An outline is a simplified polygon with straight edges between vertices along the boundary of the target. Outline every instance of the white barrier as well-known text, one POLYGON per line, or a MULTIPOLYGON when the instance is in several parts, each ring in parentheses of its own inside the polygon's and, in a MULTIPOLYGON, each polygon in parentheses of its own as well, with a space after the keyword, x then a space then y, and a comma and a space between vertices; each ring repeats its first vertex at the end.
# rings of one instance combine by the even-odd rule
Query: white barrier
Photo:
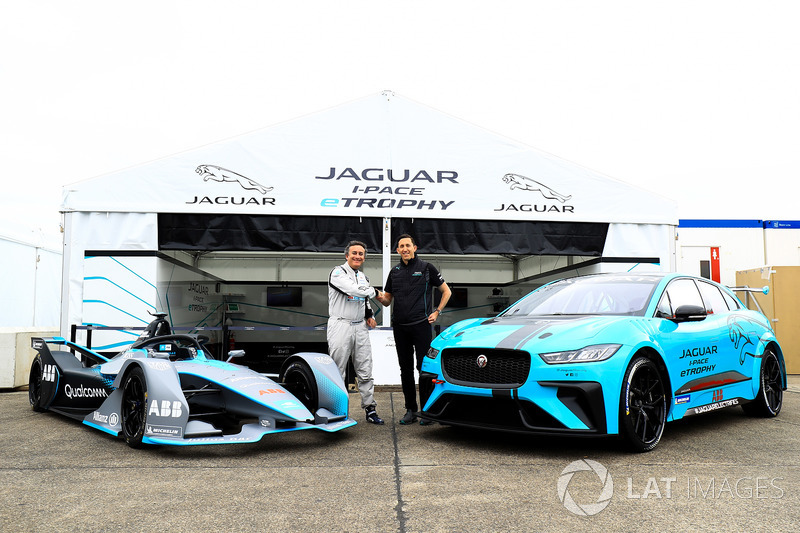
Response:
POLYGON ((376 328, 369 331, 372 351, 373 367, 373 377, 375 385, 400 385, 400 372, 392 329, 390 328, 376 328))
POLYGON ((0 328, 0 389, 21 387, 28 384, 28 379, 30 367, 36 352, 31 346, 31 337, 47 337, 59 335, 58 328, 7 328, 0 328))

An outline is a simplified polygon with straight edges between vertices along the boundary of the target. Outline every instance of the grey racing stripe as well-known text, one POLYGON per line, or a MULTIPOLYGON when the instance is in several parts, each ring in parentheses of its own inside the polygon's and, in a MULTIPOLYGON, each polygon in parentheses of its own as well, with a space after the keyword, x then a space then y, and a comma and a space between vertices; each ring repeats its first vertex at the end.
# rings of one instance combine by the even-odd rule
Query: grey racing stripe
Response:
POLYGON ((516 349, 547 328, 552 323, 549 321, 538 321, 533 324, 521 327, 508 336, 497 344, 496 348, 516 349))

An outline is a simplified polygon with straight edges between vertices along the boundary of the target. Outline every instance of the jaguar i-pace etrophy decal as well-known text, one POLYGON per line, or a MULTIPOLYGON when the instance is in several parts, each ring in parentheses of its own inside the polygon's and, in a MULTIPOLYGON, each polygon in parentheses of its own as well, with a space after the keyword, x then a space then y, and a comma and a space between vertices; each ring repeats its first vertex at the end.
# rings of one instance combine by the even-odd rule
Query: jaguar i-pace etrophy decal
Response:
POLYGON ((506 173, 502 179, 505 183, 510 184, 511 190, 518 189, 529 191, 537 191, 542 194, 545 198, 559 201, 563 204, 570 199, 572 195, 566 196, 561 194, 540 182, 527 177, 512 173, 506 173))
POLYGON ((263 194, 265 194, 273 189, 273 187, 266 187, 242 175, 227 169, 218 166, 210 165, 201 165, 197 167, 196 172, 201 175, 204 181, 211 180, 221 182, 237 182, 243 189, 250 190, 255 190, 263 194))

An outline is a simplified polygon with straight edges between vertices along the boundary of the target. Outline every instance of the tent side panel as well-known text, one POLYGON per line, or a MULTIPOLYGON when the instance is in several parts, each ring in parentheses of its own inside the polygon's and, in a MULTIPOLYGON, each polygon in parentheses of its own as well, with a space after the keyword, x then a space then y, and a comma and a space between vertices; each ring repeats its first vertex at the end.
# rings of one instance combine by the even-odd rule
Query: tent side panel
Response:
POLYGON ((84 299, 85 255, 87 250, 146 250, 157 251, 157 218, 155 213, 119 213, 73 212, 65 214, 65 243, 62 279, 61 323, 60 328, 62 336, 69 338, 71 325, 84 325, 84 299))

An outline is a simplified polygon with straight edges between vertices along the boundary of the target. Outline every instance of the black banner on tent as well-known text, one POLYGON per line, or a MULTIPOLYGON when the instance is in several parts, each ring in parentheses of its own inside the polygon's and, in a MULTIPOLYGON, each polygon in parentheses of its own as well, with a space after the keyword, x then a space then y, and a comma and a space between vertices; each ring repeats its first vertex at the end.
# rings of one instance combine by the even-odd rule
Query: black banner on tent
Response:
POLYGON ((364 242, 370 251, 380 250, 382 241, 382 219, 372 218, 252 215, 173 214, 158 214, 159 250, 233 251, 271 251, 342 252, 350 239, 364 242))
MULTIPOLYGON (((183 214, 158 214, 159 250, 232 251, 278 251, 341 252, 349 240, 361 240, 373 252, 381 249, 382 237, 382 218, 249 215, 183 214)), ((396 246, 396 239, 403 233, 411 234, 417 242, 420 253, 449 254, 500 254, 601 256, 608 229, 608 223, 586 223, 470 220, 407 219, 392 219, 392 251, 396 246)))
POLYGON ((392 219, 392 250, 396 248, 398 235, 409 234, 416 240, 419 253, 477 254, 565 255, 598 257, 602 255, 608 228, 608 223, 579 223, 557 222, 465 220, 411 219, 392 219))

